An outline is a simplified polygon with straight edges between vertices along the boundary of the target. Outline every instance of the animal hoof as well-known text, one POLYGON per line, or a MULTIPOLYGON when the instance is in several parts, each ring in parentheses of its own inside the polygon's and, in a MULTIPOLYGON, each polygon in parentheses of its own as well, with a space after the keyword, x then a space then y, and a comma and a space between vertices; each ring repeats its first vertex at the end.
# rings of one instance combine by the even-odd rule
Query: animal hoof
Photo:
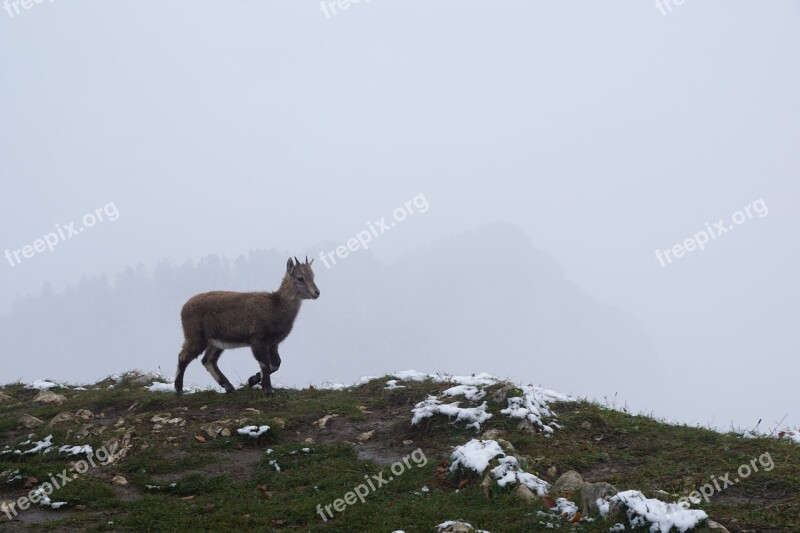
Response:
POLYGON ((248 386, 252 389, 255 385, 260 384, 261 380, 261 375, 262 374, 258 373, 257 374, 253 376, 248 379, 248 386))

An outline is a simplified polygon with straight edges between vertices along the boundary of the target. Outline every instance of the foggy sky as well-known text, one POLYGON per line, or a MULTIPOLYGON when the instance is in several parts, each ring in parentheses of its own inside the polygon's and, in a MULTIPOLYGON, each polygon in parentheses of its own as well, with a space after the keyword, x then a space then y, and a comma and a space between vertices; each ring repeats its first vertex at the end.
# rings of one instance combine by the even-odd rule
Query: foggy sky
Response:
MULTIPOLYGON (((421 193, 431 208, 408 218, 369 245, 374 256, 388 266, 454 235, 501 220, 519 226, 536 246, 555 258, 567 279, 595 298, 635 318, 673 372, 664 375, 645 365, 627 399, 640 410, 691 423, 775 425, 788 412, 787 424, 800 425, 797 379, 799 297, 797 240, 800 154, 800 4, 786 0, 766 3, 687 0, 663 16, 653 1, 589 2, 363 1, 327 19, 318 2, 147 2, 54 1, 37 4, 12 18, 0 10, 0 218, 0 252, 14 251, 113 202, 119 218, 102 222, 15 265, 0 257, 0 310, 7 311, 15 296, 38 292, 46 280, 58 291, 88 275, 116 273, 140 263, 151 267, 162 257, 178 262, 216 252, 231 257, 257 249, 331 251, 321 243, 341 244, 421 193), (760 199, 769 210, 664 266, 654 256, 760 199), (673 393, 638 404, 635 394, 668 377, 673 393)), ((519 250, 509 247, 496 257, 496 275, 471 282, 513 293, 517 288, 502 283, 519 250)), ((462 368, 462 373, 493 371, 493 358, 548 358, 519 347, 487 355, 485 367, 462 368)), ((0 381, 40 378, 41 361, 54 354, 4 354, 31 360, 25 375, 0 375, 0 381)), ((90 379, 97 377, 77 347, 65 346, 90 379)), ((566 361, 548 361, 576 374, 593 371, 566 361)), ((451 257, 453 270, 475 259, 468 255, 451 257)), ((164 368, 172 368, 177 348, 167 347, 164 368)), ((386 361, 386 373, 405 367, 400 360, 386 361)), ((448 277, 448 270, 437 265, 430 277, 448 277)), ((274 289, 277 280, 264 278, 264 289, 274 289)), ((357 363, 350 368, 354 381, 361 373, 357 363)), ((119 371, 138 365, 121 360, 119 371)), ((328 379, 309 373, 310 383, 328 379)), ((325 276, 336 284, 334 267, 325 276)))

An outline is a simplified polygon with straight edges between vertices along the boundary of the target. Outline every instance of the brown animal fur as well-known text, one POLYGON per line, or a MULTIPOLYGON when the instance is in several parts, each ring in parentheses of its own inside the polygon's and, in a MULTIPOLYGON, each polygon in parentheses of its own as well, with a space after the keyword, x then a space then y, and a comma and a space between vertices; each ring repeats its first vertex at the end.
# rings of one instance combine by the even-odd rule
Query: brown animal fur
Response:
POLYGON ((178 394, 182 394, 184 374, 189 363, 205 352, 202 362, 214 379, 228 392, 233 392, 235 388, 219 369, 217 363, 224 349, 249 346, 262 370, 247 380, 250 387, 260 382, 265 394, 274 394, 270 375, 280 367, 281 361, 277 346, 289 335, 303 299, 317 299, 321 293, 314 282, 314 273, 307 258, 304 264, 290 258, 287 263, 287 271, 278 290, 274 292, 255 292, 245 293, 218 291, 199 294, 188 300, 182 309, 181 316, 185 340, 180 354, 174 388, 178 394))

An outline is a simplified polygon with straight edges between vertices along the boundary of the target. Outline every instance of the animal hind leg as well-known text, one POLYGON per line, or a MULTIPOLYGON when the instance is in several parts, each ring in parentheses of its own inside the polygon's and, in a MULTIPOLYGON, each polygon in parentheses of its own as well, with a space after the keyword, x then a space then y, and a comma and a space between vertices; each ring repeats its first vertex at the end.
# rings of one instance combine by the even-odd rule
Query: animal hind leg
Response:
POLYGON ((234 392, 235 388, 222 372, 220 370, 217 363, 224 350, 215 346, 209 345, 205 352, 202 362, 204 366, 219 385, 225 389, 229 393, 234 392))
POLYGON ((184 374, 187 366, 202 353, 205 348, 205 345, 198 341, 191 341, 185 340, 179 356, 178 365, 174 384, 177 394, 182 394, 183 390, 183 386, 184 374))

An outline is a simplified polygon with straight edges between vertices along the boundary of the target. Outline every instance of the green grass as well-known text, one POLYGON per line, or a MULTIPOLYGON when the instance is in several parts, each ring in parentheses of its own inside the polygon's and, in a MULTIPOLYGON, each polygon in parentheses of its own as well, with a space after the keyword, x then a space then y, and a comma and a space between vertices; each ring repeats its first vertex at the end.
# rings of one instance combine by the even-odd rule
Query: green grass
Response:
MULTIPOLYGON (((1 389, 15 401, 0 404, 0 450, 7 444, 15 447, 32 433, 35 441, 53 433, 55 444, 90 444, 96 448, 132 429, 135 434, 134 451, 118 464, 94 468, 51 495, 52 500, 71 503, 65 510, 44 512, 48 519, 1 524, 10 530, 165 531, 395 531, 434 531, 437 523, 461 518, 479 528, 497 532, 542 530, 544 503, 527 504, 495 486, 489 499, 480 491, 480 476, 442 474, 453 447, 476 437, 476 432, 437 416, 410 427, 411 407, 446 386, 429 382, 404 382, 405 388, 387 391, 383 379, 343 391, 287 390, 267 399, 259 391, 243 390, 228 395, 211 392, 183 395, 148 393, 131 374, 111 389, 108 381, 84 391, 54 389, 68 398, 62 406, 44 406, 31 402, 36 393, 14 383, 1 389), (420 447, 428 464, 409 463, 402 474, 325 521, 318 513, 318 505, 324 508, 380 473, 389 478, 391 463, 420 447), (47 422, 60 412, 90 409, 97 417, 89 423, 72 423, 28 431, 16 429, 20 415, 29 414, 47 422), (234 432, 239 426, 268 424, 273 428, 260 439, 243 438, 234 432), (200 428, 217 420, 229 420, 230 436, 213 439, 200 428), (153 431, 152 416, 167 413, 186 422, 153 431), (326 414, 338 414, 323 431, 312 424, 326 414), (355 444, 359 433, 372 429, 377 433, 367 444, 355 444), (359 458, 359 450, 384 458, 383 465, 359 458), (111 483, 113 476, 123 476, 128 484, 124 488, 111 483), (88 428, 88 435, 79 439, 76 434, 88 428)), ((555 404, 560 429, 551 437, 517 430, 517 421, 499 414, 506 405, 488 401, 493 416, 482 428, 502 430, 533 473, 551 482, 548 471, 578 470, 588 481, 607 481, 621 490, 635 489, 669 501, 683 495, 768 453, 775 466, 767 472, 763 468, 698 506, 732 531, 771 529, 782 531, 800 530, 800 445, 772 438, 747 439, 694 427, 668 425, 644 416, 634 416, 586 402, 555 404)), ((0 472, 18 469, 23 479, 8 484, 0 477, 0 499, 13 500, 24 494, 23 481, 33 476, 40 483, 69 466, 73 459, 52 453, 28 457, 0 455, 0 472)), ((558 531, 608 531, 610 521, 573 524, 549 518, 558 531)))

